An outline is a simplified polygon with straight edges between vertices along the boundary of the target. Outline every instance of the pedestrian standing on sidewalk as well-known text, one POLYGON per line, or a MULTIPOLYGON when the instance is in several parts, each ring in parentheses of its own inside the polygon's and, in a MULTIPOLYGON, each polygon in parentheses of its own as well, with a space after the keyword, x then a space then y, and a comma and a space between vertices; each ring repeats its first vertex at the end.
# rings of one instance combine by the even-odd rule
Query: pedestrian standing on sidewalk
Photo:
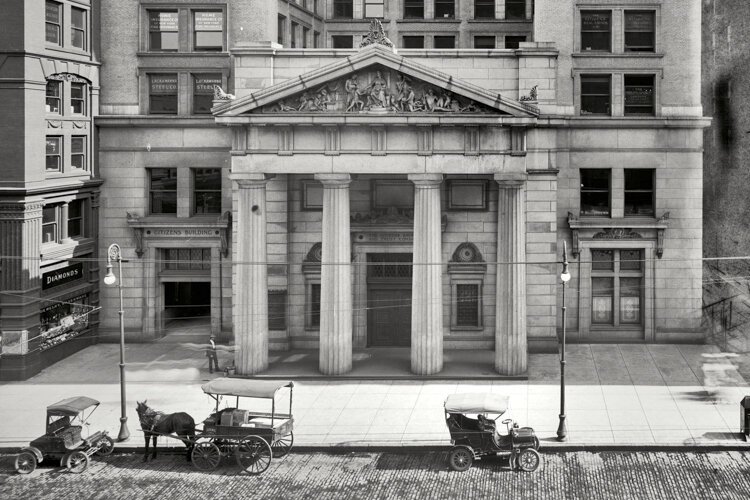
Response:
POLYGON ((206 355, 208 359, 209 365, 209 372, 212 373, 215 371, 219 371, 217 352, 215 342, 215 336, 211 334, 209 341, 209 347, 207 348, 206 355))

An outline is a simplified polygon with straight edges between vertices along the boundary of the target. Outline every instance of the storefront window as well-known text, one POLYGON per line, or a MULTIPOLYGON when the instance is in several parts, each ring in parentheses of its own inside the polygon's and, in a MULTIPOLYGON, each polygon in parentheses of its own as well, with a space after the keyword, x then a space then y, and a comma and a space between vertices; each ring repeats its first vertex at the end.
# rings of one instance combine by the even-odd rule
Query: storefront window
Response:
POLYGON ((177 74, 161 74, 159 75, 150 75, 149 82, 150 86, 149 93, 149 112, 152 114, 177 114, 178 107, 177 102, 177 74))
POLYGON ((581 75, 581 94, 581 99, 580 110, 581 115, 588 115, 592 114, 601 115, 610 115, 611 111, 611 75, 581 75))
POLYGON ((43 337, 42 344, 42 348, 47 348, 69 339, 77 335, 88 326, 88 311, 92 308, 88 306, 88 294, 59 301, 50 300, 51 304, 41 309, 40 313, 41 333, 43 337))
POLYGON ((213 104, 214 90, 214 86, 222 86, 222 74, 203 74, 201 75, 193 75, 193 114, 210 114, 213 104))
POLYGON ((87 29, 86 10, 74 7, 71 7, 71 42, 72 46, 82 50, 87 50, 87 29))
POLYGON ((194 194, 195 214, 216 214, 221 213, 221 197, 222 193, 221 186, 221 169, 193 169, 194 181, 194 194))
POLYGON ((625 52, 655 52, 655 11, 625 11, 624 18, 625 28, 624 33, 625 43, 625 52))
POLYGON ((607 52, 611 51, 611 11, 581 11, 581 51, 602 51, 607 52))
POLYGON ((637 115, 654 116, 654 85, 655 79, 654 75, 624 75, 624 112, 626 116, 631 115, 637 115))
POLYGON ((46 112, 51 113, 60 114, 61 110, 62 86, 62 81, 48 80, 46 86, 46 112))
POLYGON ((611 170, 607 169, 580 169, 581 184, 580 191, 581 202, 580 211, 581 216, 610 216, 610 182, 611 170))
POLYGON ((175 11, 149 11, 149 49, 153 51, 177 51, 179 48, 179 36, 178 13, 175 9, 175 11))
POLYGON ((149 169, 150 181, 150 213, 155 214, 177 214, 177 168, 155 168, 149 169))
POLYGON ((197 51, 223 51, 223 43, 224 15, 222 11, 196 11, 193 13, 194 19, 194 49, 197 51))

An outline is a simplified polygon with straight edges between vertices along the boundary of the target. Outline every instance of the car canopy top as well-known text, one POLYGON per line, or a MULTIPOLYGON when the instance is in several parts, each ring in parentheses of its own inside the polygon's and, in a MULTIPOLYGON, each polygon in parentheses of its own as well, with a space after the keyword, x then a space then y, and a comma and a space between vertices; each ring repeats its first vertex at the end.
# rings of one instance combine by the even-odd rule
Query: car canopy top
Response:
POLYGON ((487 393, 467 393, 465 394, 453 394, 448 396, 445 401, 445 411, 451 413, 494 413, 503 414, 509 409, 509 397, 504 395, 487 393))
POLYGON ((285 387, 293 387, 293 382, 289 381, 268 381, 250 380, 224 377, 215 379, 201 386, 204 393, 212 395, 224 395, 231 396, 273 399, 277 391, 285 387))
POLYGON ((64 399, 47 407, 47 411, 48 415, 61 416, 76 416, 83 411, 93 406, 98 406, 100 402, 92 398, 81 396, 64 399))

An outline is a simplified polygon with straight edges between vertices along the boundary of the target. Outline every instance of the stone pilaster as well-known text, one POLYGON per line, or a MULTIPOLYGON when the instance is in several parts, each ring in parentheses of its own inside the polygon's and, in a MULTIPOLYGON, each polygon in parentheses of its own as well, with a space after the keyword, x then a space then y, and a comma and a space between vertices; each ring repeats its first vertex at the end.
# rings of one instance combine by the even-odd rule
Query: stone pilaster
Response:
POLYGON ((497 288, 495 339, 495 367, 498 373, 505 375, 519 375, 527 372, 526 303, 526 281, 525 194, 526 174, 496 174, 495 179, 499 185, 498 215, 497 288))
POLYGON ((235 366, 239 374, 252 375, 268 368, 268 330, 266 220, 266 176, 262 174, 252 174, 233 179, 238 186, 236 277, 234 285, 234 310, 235 366))
POLYGON ((323 199, 320 320, 319 367, 321 372, 328 375, 336 375, 348 372, 352 367, 352 318, 353 308, 351 262, 350 205, 349 185, 352 180, 348 174, 317 174, 314 178, 323 184, 324 190, 323 199))
POLYGON ((414 235, 412 297, 411 368, 412 372, 419 375, 428 375, 440 372, 443 366, 443 313, 441 233, 441 204, 440 199, 442 174, 413 174, 408 176, 415 186, 414 223, 414 235))

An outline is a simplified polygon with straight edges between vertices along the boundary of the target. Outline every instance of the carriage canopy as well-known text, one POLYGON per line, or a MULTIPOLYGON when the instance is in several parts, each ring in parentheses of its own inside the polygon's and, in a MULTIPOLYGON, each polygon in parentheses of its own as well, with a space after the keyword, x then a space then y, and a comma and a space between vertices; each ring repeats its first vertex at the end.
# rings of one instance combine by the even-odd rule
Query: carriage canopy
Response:
POLYGON ((205 394, 218 395, 273 399, 277 391, 285 387, 293 387, 293 382, 289 381, 266 381, 231 378, 224 377, 215 379, 201 386, 205 394))
POLYGON ((93 406, 98 406, 100 402, 92 398, 81 396, 64 399, 47 407, 47 414, 57 416, 76 416, 83 411, 93 406))
POLYGON ((487 393, 466 393, 464 394, 453 394, 448 396, 445 401, 445 411, 451 413, 494 413, 503 414, 509 409, 509 397, 503 395, 487 393))

